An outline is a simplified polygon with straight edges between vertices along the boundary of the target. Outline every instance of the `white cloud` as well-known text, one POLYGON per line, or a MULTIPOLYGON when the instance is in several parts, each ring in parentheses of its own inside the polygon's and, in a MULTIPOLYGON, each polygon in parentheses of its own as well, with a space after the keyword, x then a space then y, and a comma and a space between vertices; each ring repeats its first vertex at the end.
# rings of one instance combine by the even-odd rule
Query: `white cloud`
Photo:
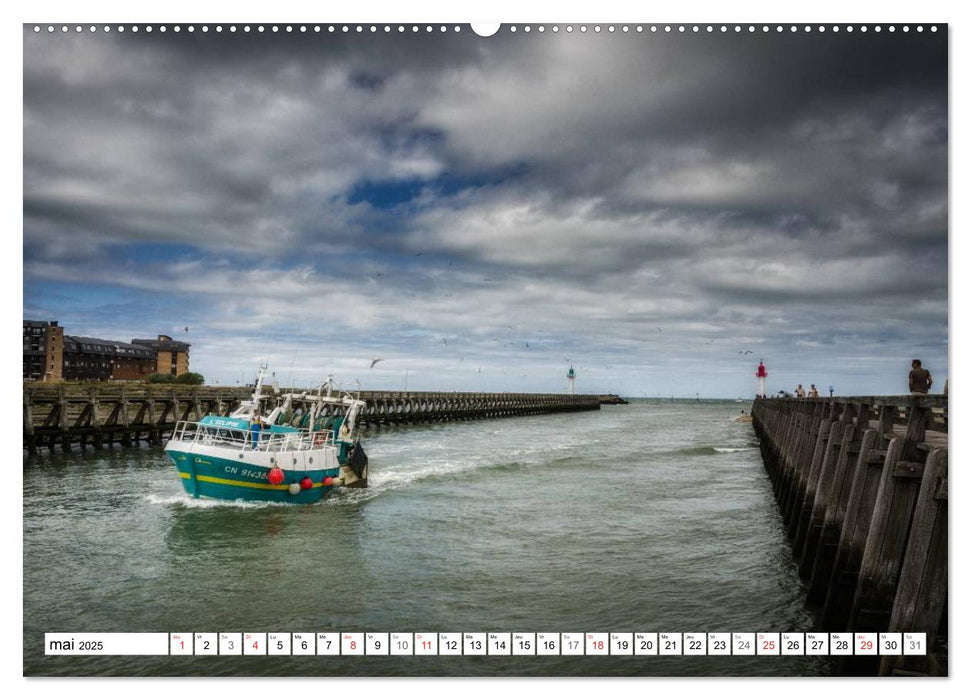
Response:
POLYGON ((39 37, 25 36, 24 116, 25 306, 56 318, 67 308, 111 334, 139 323, 127 297, 149 300, 162 327, 193 327, 194 363, 228 380, 267 353, 296 356, 296 367, 307 376, 326 367, 350 379, 364 360, 379 353, 388 359, 367 381, 394 383, 408 367, 425 383, 483 388, 529 375, 561 382, 559 366, 568 356, 592 379, 642 386, 669 382, 679 365, 720 376, 751 374, 745 348, 820 367, 828 356, 904 352, 927 337, 942 338, 946 324, 947 196, 946 92, 930 69, 919 76, 880 61, 888 55, 858 42, 772 51, 775 41, 734 43, 730 37, 697 37, 704 45, 644 36, 531 36, 470 44, 452 36, 414 44, 324 44, 312 51, 282 39, 236 37, 217 52, 170 36, 143 43, 113 36, 39 37), (381 199, 382 187, 407 182, 419 194, 398 206, 381 199))

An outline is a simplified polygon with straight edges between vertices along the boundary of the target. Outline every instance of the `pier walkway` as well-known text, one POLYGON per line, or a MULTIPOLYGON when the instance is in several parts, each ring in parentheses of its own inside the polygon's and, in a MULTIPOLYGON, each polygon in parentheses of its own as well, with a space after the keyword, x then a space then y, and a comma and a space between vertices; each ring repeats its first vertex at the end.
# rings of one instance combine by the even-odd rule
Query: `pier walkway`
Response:
MULTIPOLYGON (((228 415, 252 394, 252 388, 105 384, 101 385, 31 384, 24 386, 23 422, 24 450, 33 455, 41 448, 69 450, 72 445, 99 447, 114 444, 131 445, 142 441, 160 445, 180 420, 199 420, 207 414, 228 415)), ((594 395, 447 392, 354 392, 367 404, 357 417, 362 427, 384 425, 483 419, 593 410, 599 410, 602 397, 594 395)), ((275 401, 274 392, 264 386, 269 401, 275 401)))
POLYGON ((817 611, 818 631, 835 632, 926 632, 929 654, 910 656, 843 656, 841 671, 853 675, 947 675, 948 519, 948 409, 945 395, 922 396, 877 396, 807 399, 757 399, 752 407, 753 425, 801 576, 808 581, 807 603, 817 611))

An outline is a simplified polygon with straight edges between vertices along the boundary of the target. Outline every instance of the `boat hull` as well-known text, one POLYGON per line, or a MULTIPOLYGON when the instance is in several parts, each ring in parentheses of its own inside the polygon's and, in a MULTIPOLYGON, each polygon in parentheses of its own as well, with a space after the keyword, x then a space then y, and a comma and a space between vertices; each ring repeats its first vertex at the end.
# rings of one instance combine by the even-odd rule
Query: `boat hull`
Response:
POLYGON ((265 465, 214 454, 206 454, 170 447, 165 450, 174 463, 185 492, 195 498, 208 498, 228 500, 260 501, 299 504, 315 503, 323 499, 334 487, 322 485, 326 477, 337 478, 340 474, 339 466, 320 469, 292 469, 282 468, 284 479, 280 484, 271 484, 268 477, 270 470, 276 465, 265 465), (295 494, 290 491, 292 484, 299 484, 307 476, 313 483, 309 489, 302 488, 295 494))

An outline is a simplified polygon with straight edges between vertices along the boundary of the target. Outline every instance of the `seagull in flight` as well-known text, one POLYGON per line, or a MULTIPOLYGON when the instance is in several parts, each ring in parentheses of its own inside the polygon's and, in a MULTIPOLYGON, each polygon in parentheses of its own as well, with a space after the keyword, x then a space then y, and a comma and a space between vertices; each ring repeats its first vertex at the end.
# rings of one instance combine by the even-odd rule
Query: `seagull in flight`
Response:
POLYGON ((376 364, 384 360, 381 358, 377 357, 373 359, 372 360, 369 368, 373 368, 376 364))

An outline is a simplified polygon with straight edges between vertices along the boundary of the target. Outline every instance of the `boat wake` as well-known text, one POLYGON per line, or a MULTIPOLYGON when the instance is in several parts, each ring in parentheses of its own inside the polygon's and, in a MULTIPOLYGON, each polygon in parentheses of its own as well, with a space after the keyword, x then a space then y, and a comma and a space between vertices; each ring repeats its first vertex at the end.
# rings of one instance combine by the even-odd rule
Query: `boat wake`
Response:
POLYGON ((356 504, 378 497, 386 493, 411 486, 417 483, 442 477, 449 477, 490 466, 485 464, 467 463, 444 460, 440 462, 432 462, 420 467, 410 466, 395 466, 383 470, 372 463, 369 478, 369 483, 367 489, 344 489, 336 492, 330 497, 322 501, 320 505, 339 506, 343 504, 356 504))
POLYGON ((185 494, 170 496, 164 496, 156 494, 149 494, 144 496, 145 500, 154 505, 179 507, 189 509, 235 508, 248 509, 258 509, 270 507, 290 507, 297 504, 278 502, 231 500, 204 498, 197 499, 185 494))
POLYGON ((372 451, 367 488, 348 488, 336 489, 320 502, 314 504, 193 498, 187 494, 168 495, 152 494, 145 496, 146 500, 154 505, 190 509, 291 507, 297 505, 321 507, 340 507, 362 503, 390 492, 420 484, 491 471, 507 472, 566 461, 571 463, 575 461, 570 455, 584 441, 580 438, 557 446, 554 450, 525 447, 505 449, 500 460, 473 454, 467 459, 448 453, 444 448, 437 454, 416 463, 406 449, 389 450, 383 454, 379 451, 377 457, 372 451))
POLYGON ((339 507, 357 504, 370 500, 388 492, 407 487, 421 481, 450 476, 493 466, 489 464, 462 462, 452 460, 431 461, 420 467, 409 465, 391 467, 375 470, 373 464, 368 488, 335 489, 327 498, 313 504, 297 504, 274 502, 194 498, 186 494, 169 495, 151 494, 144 496, 145 500, 154 505, 177 508, 196 509, 226 508, 231 509, 258 509, 270 507, 339 507))

